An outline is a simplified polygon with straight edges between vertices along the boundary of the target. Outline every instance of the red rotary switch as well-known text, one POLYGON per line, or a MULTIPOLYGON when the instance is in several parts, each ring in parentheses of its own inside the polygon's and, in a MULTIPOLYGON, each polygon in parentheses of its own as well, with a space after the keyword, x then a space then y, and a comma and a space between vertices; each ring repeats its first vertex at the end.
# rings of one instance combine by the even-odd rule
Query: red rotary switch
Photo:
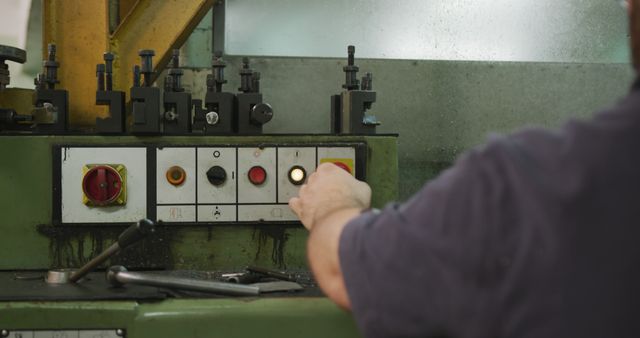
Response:
POLYGON ((112 167, 104 165, 99 165, 91 168, 84 176, 82 182, 82 188, 85 195, 94 206, 102 206, 110 204, 116 200, 122 191, 123 187, 122 183, 123 181, 119 173, 112 167))
POLYGON ((346 171, 351 174, 351 170, 349 166, 342 162, 333 162, 335 165, 346 171))
POLYGON ((251 183, 255 185, 262 185, 266 180, 267 174, 264 168, 260 166, 254 166, 248 170, 248 178, 251 183))

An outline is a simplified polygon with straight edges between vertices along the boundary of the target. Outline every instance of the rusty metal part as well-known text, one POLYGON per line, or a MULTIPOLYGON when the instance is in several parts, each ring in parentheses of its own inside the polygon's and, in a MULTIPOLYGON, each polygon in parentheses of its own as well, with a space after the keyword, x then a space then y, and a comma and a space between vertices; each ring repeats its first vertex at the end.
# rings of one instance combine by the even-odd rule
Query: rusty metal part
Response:
POLYGON ((95 65, 101 62, 102 51, 108 50, 117 56, 113 66, 114 77, 113 90, 128 92, 133 85, 133 79, 130 72, 133 66, 138 63, 138 49, 154 49, 158 58, 151 81, 155 81, 155 77, 168 63, 172 55, 172 50, 181 46, 213 5, 214 0, 184 0, 166 1, 140 0, 136 2, 129 0, 120 0, 120 16, 122 20, 116 30, 110 35, 108 8, 104 1, 68 0, 49 0, 43 2, 44 36, 45 52, 47 43, 52 42, 57 44, 57 60, 61 66, 58 76, 61 88, 67 89, 71 98, 69 110, 70 124, 76 126, 94 126, 97 117, 109 117, 106 109, 95 105, 95 88, 86 84, 95 82, 95 65))

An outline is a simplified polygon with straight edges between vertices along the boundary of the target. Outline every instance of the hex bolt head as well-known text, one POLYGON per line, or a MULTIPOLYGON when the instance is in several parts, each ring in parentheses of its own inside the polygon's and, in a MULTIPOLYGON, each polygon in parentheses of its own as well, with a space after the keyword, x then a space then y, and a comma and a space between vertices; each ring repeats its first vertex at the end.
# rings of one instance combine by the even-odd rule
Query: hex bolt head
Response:
POLYGON ((212 125, 213 125, 217 124, 219 120, 219 116, 217 112, 213 111, 211 111, 205 115, 205 117, 207 124, 212 125))
POLYGON ((153 50, 139 50, 139 56, 155 56, 155 51, 153 50))
POLYGON ((105 61, 113 61, 115 58, 114 54, 110 52, 105 52, 103 55, 104 62, 105 61))

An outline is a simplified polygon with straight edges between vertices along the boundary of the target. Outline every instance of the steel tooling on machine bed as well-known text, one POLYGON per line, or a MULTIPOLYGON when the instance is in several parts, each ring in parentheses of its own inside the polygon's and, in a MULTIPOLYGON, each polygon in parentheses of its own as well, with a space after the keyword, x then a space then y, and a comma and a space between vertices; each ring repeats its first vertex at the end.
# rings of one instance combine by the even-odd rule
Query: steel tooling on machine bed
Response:
POLYGON ((58 69, 61 65, 56 59, 57 48, 55 44, 49 44, 47 59, 43 61, 44 72, 38 75, 35 81, 36 86, 35 103, 35 107, 44 107, 48 104, 52 105, 55 111, 51 116, 50 121, 37 121, 36 129, 39 133, 56 134, 62 134, 68 132, 68 110, 69 102, 68 91, 61 89, 56 89, 56 85, 60 82, 58 79, 58 69))
POLYGON ((237 129, 237 134, 258 134, 262 133, 262 127, 272 119, 274 113, 272 107, 267 103, 263 103, 262 95, 260 92, 260 73, 252 70, 249 64, 249 59, 245 57, 243 60, 243 65, 239 73, 241 77, 241 86, 237 89, 241 92, 236 95, 237 99, 237 116, 238 120, 237 129))
POLYGON ((131 127, 132 134, 158 134, 161 132, 160 107, 160 89, 152 86, 153 63, 152 59, 155 54, 154 50, 140 50, 138 53, 141 59, 141 65, 138 72, 134 70, 134 87, 131 88, 130 93, 132 102, 132 117, 133 123, 131 127))
POLYGON ((194 279, 139 272, 130 272, 122 266, 113 266, 107 270, 106 278, 113 286, 121 286, 127 284, 131 284, 151 286, 178 289, 213 293, 227 295, 250 296, 256 296, 260 294, 260 289, 256 286, 238 284, 194 279))
POLYGON ((331 97, 331 132, 337 134, 376 134, 376 128, 380 123, 375 116, 367 113, 376 100, 376 93, 373 89, 373 75, 370 73, 366 73, 361 82, 357 79, 357 73, 360 69, 355 64, 355 46, 348 46, 348 58, 347 65, 342 68, 345 74, 345 83, 341 86, 346 90, 341 93, 331 97))
POLYGON ((185 89, 182 85, 182 77, 184 73, 179 64, 179 55, 180 53, 178 49, 174 49, 168 75, 165 79, 163 112, 162 116, 163 122, 163 133, 168 135, 173 134, 186 134, 191 132, 192 126, 192 101, 191 94, 185 91, 185 89))

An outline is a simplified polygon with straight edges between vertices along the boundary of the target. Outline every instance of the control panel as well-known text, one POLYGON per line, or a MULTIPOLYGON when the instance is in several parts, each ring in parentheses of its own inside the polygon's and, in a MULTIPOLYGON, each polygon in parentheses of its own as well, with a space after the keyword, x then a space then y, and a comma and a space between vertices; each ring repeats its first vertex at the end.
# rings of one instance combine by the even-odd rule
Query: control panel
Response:
POLYGON ((297 218, 288 205, 289 199, 297 195, 300 188, 321 163, 331 162, 363 181, 366 162, 366 143, 348 143, 341 144, 232 145, 144 146, 101 147, 97 146, 54 146, 54 194, 59 195, 59 206, 54 203, 53 224, 127 223, 146 217, 167 224, 210 224, 272 222, 298 222, 297 218))

